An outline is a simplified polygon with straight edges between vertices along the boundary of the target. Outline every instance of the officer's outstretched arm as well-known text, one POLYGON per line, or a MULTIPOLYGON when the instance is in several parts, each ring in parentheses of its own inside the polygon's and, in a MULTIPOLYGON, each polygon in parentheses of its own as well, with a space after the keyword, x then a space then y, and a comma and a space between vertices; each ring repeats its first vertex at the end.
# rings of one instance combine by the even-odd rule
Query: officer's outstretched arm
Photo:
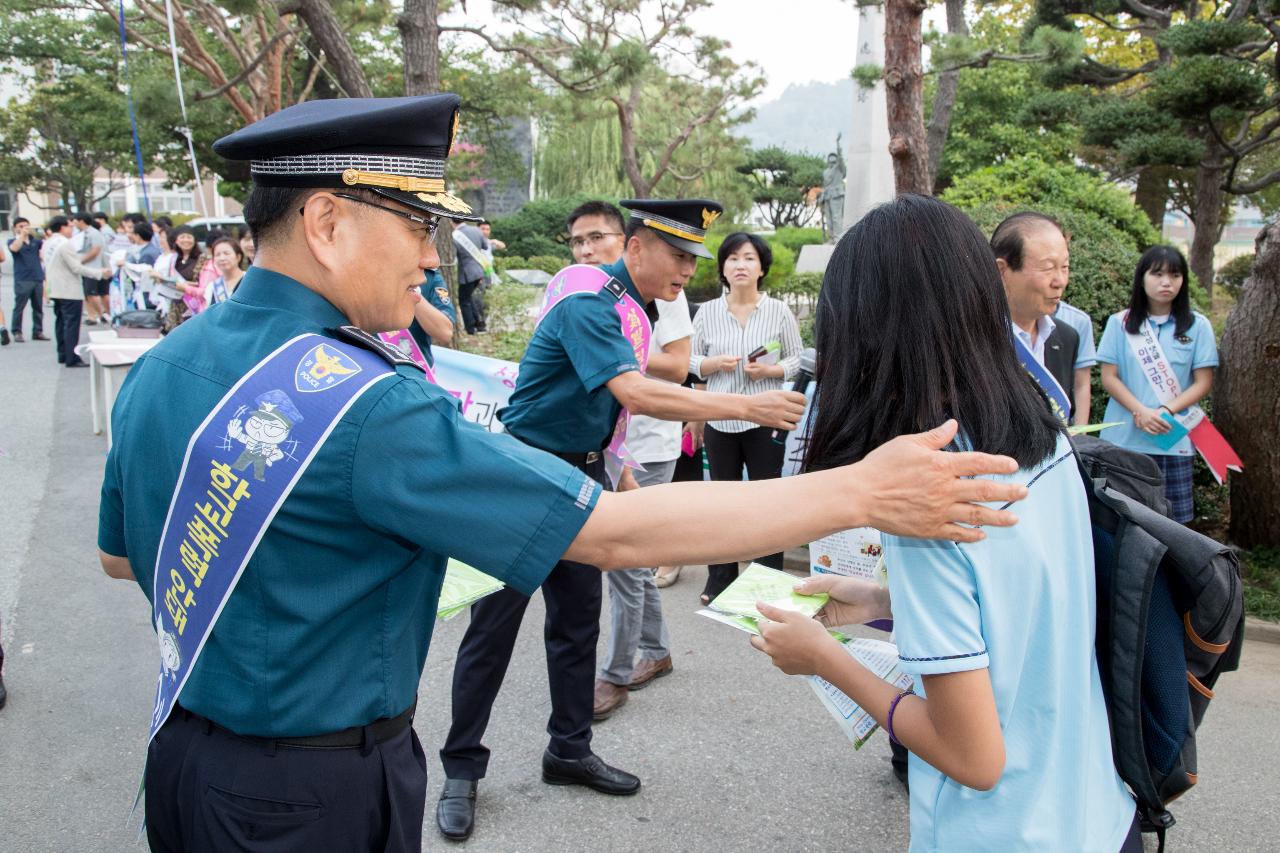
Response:
POLYGON ((1024 485, 963 478, 1011 473, 1018 468, 1013 458, 985 454, 942 452, 957 432, 954 420, 930 432, 893 439, 854 465, 797 476, 753 482, 675 483, 620 493, 605 493, 564 556, 608 570, 642 566, 728 562, 768 554, 848 528, 867 526, 902 536, 972 542, 984 537, 978 525, 1010 526, 1018 521, 1012 513, 983 507, 980 503, 1017 501, 1027 495, 1024 485))
POLYGON ((802 416, 805 404, 804 395, 787 391, 768 391, 753 395, 695 392, 687 388, 650 380, 634 370, 612 378, 607 384, 609 391, 629 412, 672 421, 746 420, 763 426, 786 430, 794 429, 802 416))
POLYGON ((111 578, 124 580, 135 580, 135 576, 128 558, 109 554, 99 549, 100 562, 105 573, 111 578))

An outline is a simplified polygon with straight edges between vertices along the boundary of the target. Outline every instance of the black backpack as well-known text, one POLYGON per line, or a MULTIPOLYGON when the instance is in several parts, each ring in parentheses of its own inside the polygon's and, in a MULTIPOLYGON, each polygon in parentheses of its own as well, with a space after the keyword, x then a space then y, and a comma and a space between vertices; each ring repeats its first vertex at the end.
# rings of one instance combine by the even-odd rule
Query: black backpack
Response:
POLYGON ((1114 759, 1118 772, 1134 794, 1144 831, 1157 833, 1163 851, 1165 832, 1175 822, 1166 805, 1197 783, 1196 734, 1221 673, 1238 669, 1244 629, 1243 594, 1237 557, 1229 548, 1168 518, 1159 468, 1150 458, 1088 435, 1072 439, 1088 498, 1094 543, 1097 592, 1097 657, 1109 715, 1114 759))

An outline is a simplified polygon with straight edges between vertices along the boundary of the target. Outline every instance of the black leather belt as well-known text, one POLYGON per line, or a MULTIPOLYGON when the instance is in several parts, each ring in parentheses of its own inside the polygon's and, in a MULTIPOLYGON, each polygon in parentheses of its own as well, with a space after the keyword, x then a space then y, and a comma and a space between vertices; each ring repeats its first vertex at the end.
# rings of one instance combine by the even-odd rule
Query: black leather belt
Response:
POLYGON ((180 706, 175 706, 174 713, 181 713, 185 718, 203 723, 211 730, 218 730, 247 741, 268 746, 303 749, 348 749, 382 743, 398 735, 410 727, 416 708, 416 700, 410 707, 396 717, 379 719, 365 726, 354 726, 337 732, 307 737, 285 738, 270 738, 241 735, 180 706))
POLYGON ((560 452, 550 451, 554 455, 563 460, 576 467, 596 463, 602 459, 602 453, 598 451, 584 452, 560 452))

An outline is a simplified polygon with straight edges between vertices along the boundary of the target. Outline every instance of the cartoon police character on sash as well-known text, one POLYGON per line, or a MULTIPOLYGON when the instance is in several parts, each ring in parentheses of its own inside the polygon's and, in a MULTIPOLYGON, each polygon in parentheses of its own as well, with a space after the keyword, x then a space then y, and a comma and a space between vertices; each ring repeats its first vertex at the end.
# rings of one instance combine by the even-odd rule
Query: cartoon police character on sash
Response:
POLYGON ((286 457, 280 445, 288 440, 292 428, 302 420, 302 415, 283 391, 273 390, 260 395, 255 401, 257 407, 246 419, 234 418, 228 423, 227 436, 243 444, 244 449, 232 465, 233 469, 241 471, 252 465, 254 478, 259 481, 264 481, 265 468, 286 457))

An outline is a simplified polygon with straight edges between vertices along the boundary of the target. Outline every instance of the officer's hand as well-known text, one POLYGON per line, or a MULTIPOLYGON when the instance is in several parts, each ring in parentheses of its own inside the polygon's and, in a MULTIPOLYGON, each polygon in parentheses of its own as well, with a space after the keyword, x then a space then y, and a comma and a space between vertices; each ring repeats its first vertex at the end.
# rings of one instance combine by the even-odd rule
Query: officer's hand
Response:
POLYGON ((769 391, 743 398, 746 408, 745 419, 763 426, 786 430, 794 430, 804 412, 806 401, 804 395, 789 391, 769 391))
POLYGON ((856 480, 856 487, 863 497, 870 526, 892 534, 927 539, 948 539, 959 542, 972 542, 985 538, 979 525, 1008 526, 1018 523, 1015 514, 978 505, 974 502, 1002 504, 1022 499, 1028 493, 1025 485, 966 478, 985 475, 1008 474, 1017 471, 1017 463, 1009 457, 970 452, 943 452, 957 432, 957 422, 950 420, 927 433, 901 436, 874 450, 860 462, 846 469, 856 480))

